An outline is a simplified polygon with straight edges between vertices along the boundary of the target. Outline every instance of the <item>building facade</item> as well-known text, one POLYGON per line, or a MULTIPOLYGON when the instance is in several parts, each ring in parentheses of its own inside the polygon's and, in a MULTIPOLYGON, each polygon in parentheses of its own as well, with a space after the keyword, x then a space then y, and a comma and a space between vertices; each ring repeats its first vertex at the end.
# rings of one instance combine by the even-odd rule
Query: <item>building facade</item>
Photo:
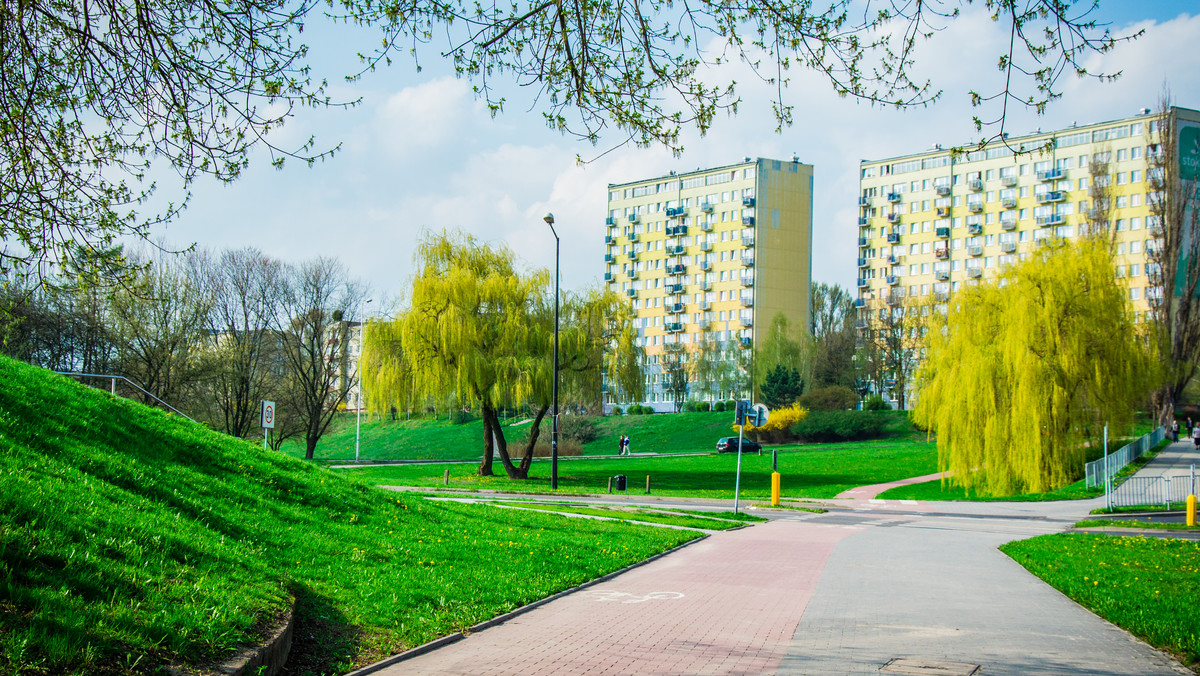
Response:
MULTIPOLYGON (((1145 109, 1139 114, 1125 119, 1042 132, 990 144, 986 149, 958 155, 937 145, 927 152, 861 163, 858 225, 857 326, 864 332, 879 331, 881 325, 893 325, 906 307, 936 308, 964 285, 995 276, 1004 265, 1024 258, 1033 247, 1051 238, 1069 238, 1104 230, 1114 235, 1117 276, 1125 286, 1137 319, 1144 319, 1149 300, 1162 296, 1152 257, 1148 256, 1162 233, 1151 206, 1161 186, 1158 116, 1145 109)), ((1200 112, 1182 108, 1171 109, 1180 128, 1200 127, 1200 112)), ((885 385, 880 392, 899 400, 885 385)))
MULTIPOLYGON (((781 312, 793 326, 807 327, 809 312, 813 168, 797 160, 748 159, 738 164, 609 185, 604 277, 608 288, 631 298, 640 343, 647 353, 646 402, 627 401, 606 382, 605 405, 645 404, 659 411, 673 411, 679 396, 679 363, 666 360, 692 359, 700 349, 719 356, 727 368, 743 370, 771 320, 781 312)), ((745 376, 698 387, 696 382, 687 383, 686 399, 717 400, 746 395, 745 376)))

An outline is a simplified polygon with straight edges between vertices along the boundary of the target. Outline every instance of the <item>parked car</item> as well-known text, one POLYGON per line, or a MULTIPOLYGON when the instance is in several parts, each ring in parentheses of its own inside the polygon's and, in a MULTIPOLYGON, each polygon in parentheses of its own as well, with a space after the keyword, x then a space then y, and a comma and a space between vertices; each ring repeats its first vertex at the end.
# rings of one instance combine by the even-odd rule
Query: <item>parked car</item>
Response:
MULTIPOLYGON (((717 452, 737 452, 738 448, 738 437, 727 437, 719 439, 716 445, 717 452)), ((760 443, 745 438, 742 442, 742 452, 761 452, 762 448, 760 443)))

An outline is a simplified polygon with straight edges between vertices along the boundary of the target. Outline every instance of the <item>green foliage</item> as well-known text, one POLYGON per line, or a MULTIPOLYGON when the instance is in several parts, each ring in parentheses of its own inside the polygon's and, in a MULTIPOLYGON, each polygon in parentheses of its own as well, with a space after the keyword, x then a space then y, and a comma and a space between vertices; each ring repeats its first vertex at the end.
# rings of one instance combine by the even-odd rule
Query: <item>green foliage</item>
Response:
POLYGON ((799 398, 799 403, 813 411, 845 411, 854 408, 858 400, 857 394, 848 387, 840 386, 829 386, 810 391, 799 398))
MULTIPOLYGON (((747 423, 745 427, 746 433, 752 435, 757 440, 772 443, 781 443, 794 438, 791 431, 793 427, 807 417, 808 411, 797 403, 779 409, 771 410, 766 424, 760 427, 747 423)), ((735 423, 732 427, 733 431, 738 431, 738 427, 735 423)))
POLYGON ((624 412, 620 406, 613 406, 611 410, 611 415, 616 416, 621 416, 624 412))
POLYGON ((718 401, 712 404, 712 411, 717 412, 722 412, 726 411, 726 403, 723 401, 718 401))
POLYGON ((702 401, 696 403, 696 412, 709 412, 711 408, 710 403, 706 401, 702 401))
POLYGON ((598 436, 596 421, 593 417, 573 415, 565 415, 560 418, 559 434, 561 438, 570 439, 582 444, 596 440, 598 436))
POLYGON ((5 358, 0 360, 0 543, 0 571, 6 583, 0 618, 0 673, 67 674, 128 673, 121 661, 137 661, 139 673, 156 673, 171 662, 198 669, 261 637, 260 630, 296 597, 300 616, 321 616, 314 636, 298 637, 291 661, 310 660, 316 673, 340 672, 432 639, 619 568, 691 538, 690 534, 611 523, 595 523, 473 506, 431 504, 419 498, 374 490, 337 474, 183 420, 5 358), (495 569, 497 551, 512 565, 495 569))
POLYGON ((879 394, 872 394, 863 401, 863 409, 869 411, 881 411, 890 410, 890 406, 886 400, 879 394))
POLYGON ((804 382, 797 368, 777 364, 768 372, 760 387, 760 395, 764 404, 771 410, 781 409, 792 404, 804 392, 804 382))
POLYGON ((1030 259, 1003 270, 996 283, 968 287, 953 296, 946 316, 936 316, 927 335, 927 355, 919 373, 920 393, 913 420, 937 434, 941 470, 951 472, 950 481, 990 496, 1045 492, 1072 483, 1082 473, 1084 441, 1096 442, 1105 421, 1122 428, 1154 380, 1155 368, 1130 317, 1124 289, 1114 278, 1112 253, 1104 242, 1089 239, 1075 243, 1052 243, 1037 249, 1030 259))
POLYGON ((811 442, 832 442, 853 441, 878 438, 884 435, 889 423, 888 418, 885 414, 867 411, 833 410, 811 410, 803 420, 792 426, 792 433, 800 439, 811 442))
MULTIPOLYGON (((784 313, 778 312, 772 317, 761 345, 756 352, 753 364, 753 380, 755 395, 765 401, 764 387, 768 378, 781 366, 787 373, 786 380, 788 388, 782 395, 794 392, 793 399, 803 391, 803 381, 800 374, 806 373, 809 367, 808 350, 808 338, 803 326, 795 326, 784 313)), ((790 404, 791 400, 777 402, 779 407, 790 404)))
POLYGON ((1195 611, 1195 599, 1200 598, 1200 543, 1178 539, 1135 537, 1112 537, 1088 534, 1053 534, 1005 544, 999 548, 1015 561, 1082 606, 1139 637, 1156 647, 1179 656, 1186 665, 1200 661, 1200 616, 1195 611))
POLYGON ((468 410, 456 409, 451 412, 450 419, 452 424, 457 425, 463 425, 475 421, 479 419, 478 415, 468 410))

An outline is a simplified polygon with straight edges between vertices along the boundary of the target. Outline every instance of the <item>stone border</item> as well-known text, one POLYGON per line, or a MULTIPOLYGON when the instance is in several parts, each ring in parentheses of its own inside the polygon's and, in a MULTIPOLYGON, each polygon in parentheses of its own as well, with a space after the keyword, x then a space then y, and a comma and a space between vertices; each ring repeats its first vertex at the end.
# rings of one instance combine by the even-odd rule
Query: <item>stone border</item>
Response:
POLYGON ((289 655, 294 631, 296 600, 292 599, 284 618, 271 632, 269 640, 260 645, 243 648, 231 657, 217 664, 203 668, 185 667, 173 665, 168 670, 172 676, 276 676, 284 666, 289 655))
POLYGON ((679 545, 673 548, 636 563, 534 602, 472 626, 465 631, 446 635, 424 644, 348 673, 344 676, 367 676, 388 667, 457 642, 469 635, 500 624, 560 598, 607 581, 629 571, 640 567, 708 538, 709 534, 703 536, 679 545))

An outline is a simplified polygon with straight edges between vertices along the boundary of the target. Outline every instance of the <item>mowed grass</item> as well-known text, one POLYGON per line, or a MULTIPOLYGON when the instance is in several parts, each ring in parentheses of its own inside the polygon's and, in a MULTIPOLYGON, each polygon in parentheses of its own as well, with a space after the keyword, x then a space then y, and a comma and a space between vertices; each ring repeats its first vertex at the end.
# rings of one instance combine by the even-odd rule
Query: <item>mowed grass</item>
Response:
MULTIPOLYGON (((573 504, 534 502, 502 502, 497 504, 518 508, 590 516, 708 530, 727 530, 746 526, 746 520, 732 520, 657 510, 640 509, 615 506, 594 505, 590 506, 573 504)), ((755 521, 765 521, 766 519, 759 518, 755 521)))
POLYGON ((1091 534, 1054 534, 1006 544, 1000 549, 1043 580, 1083 606, 1159 648, 1167 650, 1194 667, 1200 659, 1200 616, 1195 607, 1200 595, 1200 543, 1176 539, 1133 537, 1113 537, 1091 534))
MULTIPOLYGON (((936 448, 932 442, 903 441, 811 446, 782 450, 777 454, 784 498, 829 498, 851 488, 924 475, 936 471, 936 448)), ((646 476, 650 477, 650 494, 731 499, 734 493, 737 458, 735 453, 696 456, 630 457, 607 459, 559 458, 559 492, 581 494, 607 493, 609 478, 619 474, 626 475, 628 494, 645 494, 646 476)), ((339 470, 372 484, 436 488, 443 486, 443 472, 450 470, 449 488, 475 490, 550 493, 550 462, 538 460, 532 465, 531 478, 523 481, 507 479, 498 463, 494 468, 500 475, 483 478, 475 474, 477 464, 388 466, 339 470)), ((742 460, 741 497, 748 499, 770 498, 771 452, 745 455, 742 460)))
POLYGON ((5 358, 0 360, 0 512, 0 674, 158 674, 167 663, 201 666, 230 654, 240 644, 257 642, 296 598, 297 628, 289 670, 295 674, 341 673, 642 560, 700 535, 694 532, 474 505, 432 503, 422 498, 381 491, 321 468, 202 427, 5 358))

